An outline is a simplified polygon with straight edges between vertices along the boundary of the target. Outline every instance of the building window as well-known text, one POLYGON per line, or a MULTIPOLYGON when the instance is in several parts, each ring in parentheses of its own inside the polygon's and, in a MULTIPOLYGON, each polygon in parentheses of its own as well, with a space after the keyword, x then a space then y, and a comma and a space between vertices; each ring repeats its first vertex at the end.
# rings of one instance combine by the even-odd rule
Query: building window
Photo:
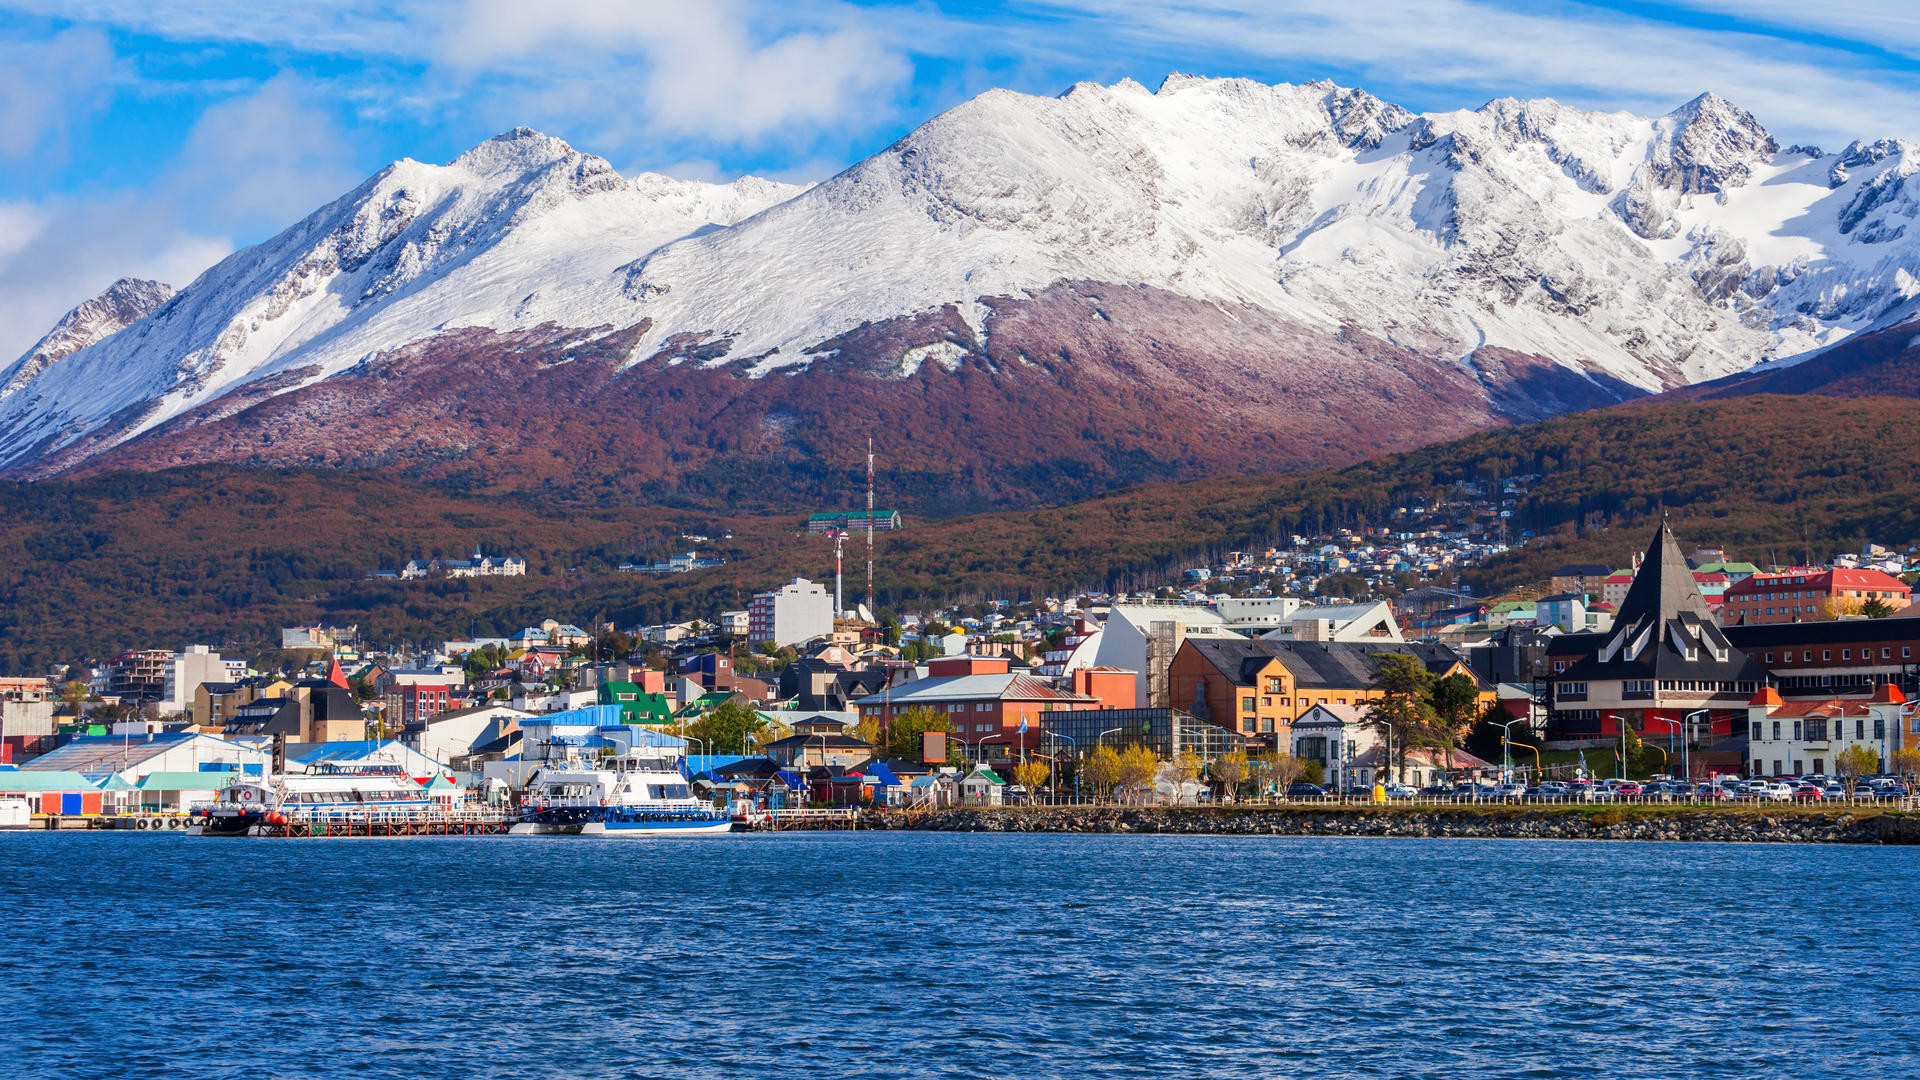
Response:
POLYGON ((1772 721, 1772 741, 1778 741, 1781 736, 1781 721, 1772 721))
POLYGON ((1885 726, 1885 721, 1883 717, 1875 717, 1873 725, 1873 738, 1880 741, 1886 737, 1885 726))
POLYGON ((1279 694, 1284 693, 1284 684, 1282 679, 1278 677, 1270 677, 1268 680, 1268 693, 1273 694, 1279 694))
POLYGON ((1863 740, 1865 737, 1865 723, 1864 719, 1856 719, 1856 729, 1855 740, 1863 740))
POLYGON ((1822 650, 1822 661, 1831 661, 1831 650, 1822 650))
POLYGON ((1774 663, 1774 653, 1770 651, 1765 653, 1765 661, 1768 663, 1774 663))
POLYGON ((1255 697, 1242 697, 1242 711, 1250 713, 1255 711, 1255 697))
POLYGON ((1851 659, 1850 653, 1850 649, 1842 649, 1842 660, 1846 661, 1851 659))
POLYGON ((1752 724, 1751 737, 1754 741, 1763 741, 1763 723, 1755 720, 1752 724))
POLYGON ((1813 657, 1811 650, 1805 650, 1803 653, 1803 662, 1811 662, 1813 657))
POLYGON ((1793 723, 1793 739, 1798 742, 1803 740, 1803 722, 1796 719, 1793 723))

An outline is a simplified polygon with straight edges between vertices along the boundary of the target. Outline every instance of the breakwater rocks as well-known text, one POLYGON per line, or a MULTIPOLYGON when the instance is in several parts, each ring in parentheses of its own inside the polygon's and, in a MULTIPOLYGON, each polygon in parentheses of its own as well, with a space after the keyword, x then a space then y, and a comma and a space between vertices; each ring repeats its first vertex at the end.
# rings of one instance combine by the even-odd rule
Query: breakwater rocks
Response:
POLYGON ((861 828, 974 832, 1177 834, 1237 836, 1422 837, 1690 841, 1703 842, 1920 844, 1920 816, 1867 809, 1748 810, 1645 807, 1501 807, 1497 808, 1393 807, 1060 807, 959 808, 929 811, 867 812, 860 819, 861 828))

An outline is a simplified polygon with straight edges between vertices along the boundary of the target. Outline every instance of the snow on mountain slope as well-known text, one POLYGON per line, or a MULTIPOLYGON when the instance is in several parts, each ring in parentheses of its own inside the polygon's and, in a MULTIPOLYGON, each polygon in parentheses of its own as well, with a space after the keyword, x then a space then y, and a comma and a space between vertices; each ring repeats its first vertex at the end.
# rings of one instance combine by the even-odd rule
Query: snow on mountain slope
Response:
MULTIPOLYGON (((1751 114, 1709 93, 1658 118, 1582 111, 1550 101, 1495 100, 1476 110, 1417 115, 1355 89, 1171 76, 1160 87, 1079 85, 1055 99, 992 90, 946 113, 836 177, 804 191, 747 178, 725 187, 619 176, 604 162, 526 129, 498 136, 442 168, 401 161, 272 241, 229 257, 149 318, 43 372, 0 404, 0 467, 71 445, 92 454, 245 387, 248 401, 351 371, 387 352, 474 327, 506 334, 554 327, 588 337, 633 330, 625 364, 643 373, 686 364, 758 377, 829 362, 906 379, 933 366, 1037 364, 1023 340, 1064 340, 1018 311, 1107 319, 1102 307, 1065 303, 1066 284, 1101 283, 1202 302, 1171 337, 1155 303, 1151 348, 1204 355, 1192 345, 1249 309, 1271 314, 1281 340, 1376 341, 1382 364, 1443 357, 1503 415, 1520 416, 1581 401, 1568 379, 1601 400, 1695 383, 1808 352, 1902 317, 1920 290, 1920 189, 1908 185, 1920 155, 1903 141, 1858 142, 1838 156, 1779 146, 1751 114)), ((1235 382, 1205 366, 1168 371, 1168 385, 1235 382)))
POLYGON ((447 327, 532 325, 548 320, 583 328, 599 325, 603 306, 586 303, 615 267, 668 241, 739 219, 802 189, 749 177, 721 186, 647 175, 625 180, 606 162, 532 130, 518 129, 482 143, 444 167, 397 161, 340 199, 264 244, 238 252, 214 266, 148 319, 45 372, 0 407, 0 461, 47 440, 62 441, 122 414, 126 437, 242 384, 296 385, 337 373, 377 351, 420 339, 447 327))
POLYGON ((123 278, 113 283, 107 290, 70 310, 50 330, 13 364, 0 373, 0 399, 6 398, 24 387, 49 366, 108 337, 150 314, 175 293, 171 286, 157 281, 123 278))

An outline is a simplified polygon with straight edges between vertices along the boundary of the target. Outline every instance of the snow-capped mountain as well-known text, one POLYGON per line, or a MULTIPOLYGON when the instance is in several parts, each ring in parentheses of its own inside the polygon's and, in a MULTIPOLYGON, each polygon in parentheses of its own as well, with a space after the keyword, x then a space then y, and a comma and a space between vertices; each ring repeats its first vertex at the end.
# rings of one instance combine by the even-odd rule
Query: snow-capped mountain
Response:
POLYGON ((82 303, 69 311, 21 357, 0 374, 0 400, 23 388, 49 366, 113 334, 150 314, 175 293, 171 286, 157 281, 121 278, 99 295, 82 303))
MULTIPOLYGON (((793 449, 829 393, 894 410, 885 395, 998 394, 991 416, 1092 392, 1195 418, 1167 469, 1273 468, 1337 458, 1686 385, 1788 360, 1909 316, 1920 288, 1920 189, 1908 190, 1920 153, 1903 141, 1857 142, 1838 155, 1778 144, 1751 114, 1708 93, 1657 119, 1503 98, 1471 111, 1417 115, 1352 88, 1171 77, 1159 87, 1080 85, 1053 99, 993 90, 937 117, 884 151, 807 190, 749 178, 724 186, 619 175, 605 162, 524 128, 492 139, 443 167, 401 161, 276 238, 224 260, 148 317, 34 374, 0 403, 0 465, 42 474, 97 456, 142 464, 205 459, 339 461, 315 426, 403 393, 370 372, 452 365, 504 349, 558 371, 592 342, 606 383, 585 401, 683 392, 697 371, 700 395, 745 403, 731 419, 793 449), (242 432, 273 416, 273 453, 242 432)), ((372 461, 407 459, 416 444, 374 431, 372 461)), ((443 460, 474 451, 469 431, 430 449, 443 460)), ((963 419, 942 431, 953 442, 982 441, 963 419)))

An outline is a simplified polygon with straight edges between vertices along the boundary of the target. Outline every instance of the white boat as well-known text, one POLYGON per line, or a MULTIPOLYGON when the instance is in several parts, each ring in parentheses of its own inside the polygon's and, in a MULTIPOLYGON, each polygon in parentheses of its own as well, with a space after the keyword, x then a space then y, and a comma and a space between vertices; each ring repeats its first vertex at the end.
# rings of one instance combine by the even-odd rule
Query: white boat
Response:
POLYGON ((442 804, 399 766, 342 767, 324 764, 309 766, 303 774, 288 774, 261 780, 237 780, 218 792, 213 803, 194 806, 190 812, 188 835, 229 836, 247 835, 292 821, 317 822, 364 820, 376 815, 423 812, 442 804))
POLYGON ((31 807, 25 799, 11 798, 0 798, 0 830, 25 830, 31 826, 31 807))
POLYGON ((631 755, 595 758, 564 757, 543 765, 531 774, 521 797, 521 820, 510 829, 512 835, 567 835, 639 837, 725 833, 733 829, 729 814, 696 797, 670 755, 660 748, 636 747, 631 755))

